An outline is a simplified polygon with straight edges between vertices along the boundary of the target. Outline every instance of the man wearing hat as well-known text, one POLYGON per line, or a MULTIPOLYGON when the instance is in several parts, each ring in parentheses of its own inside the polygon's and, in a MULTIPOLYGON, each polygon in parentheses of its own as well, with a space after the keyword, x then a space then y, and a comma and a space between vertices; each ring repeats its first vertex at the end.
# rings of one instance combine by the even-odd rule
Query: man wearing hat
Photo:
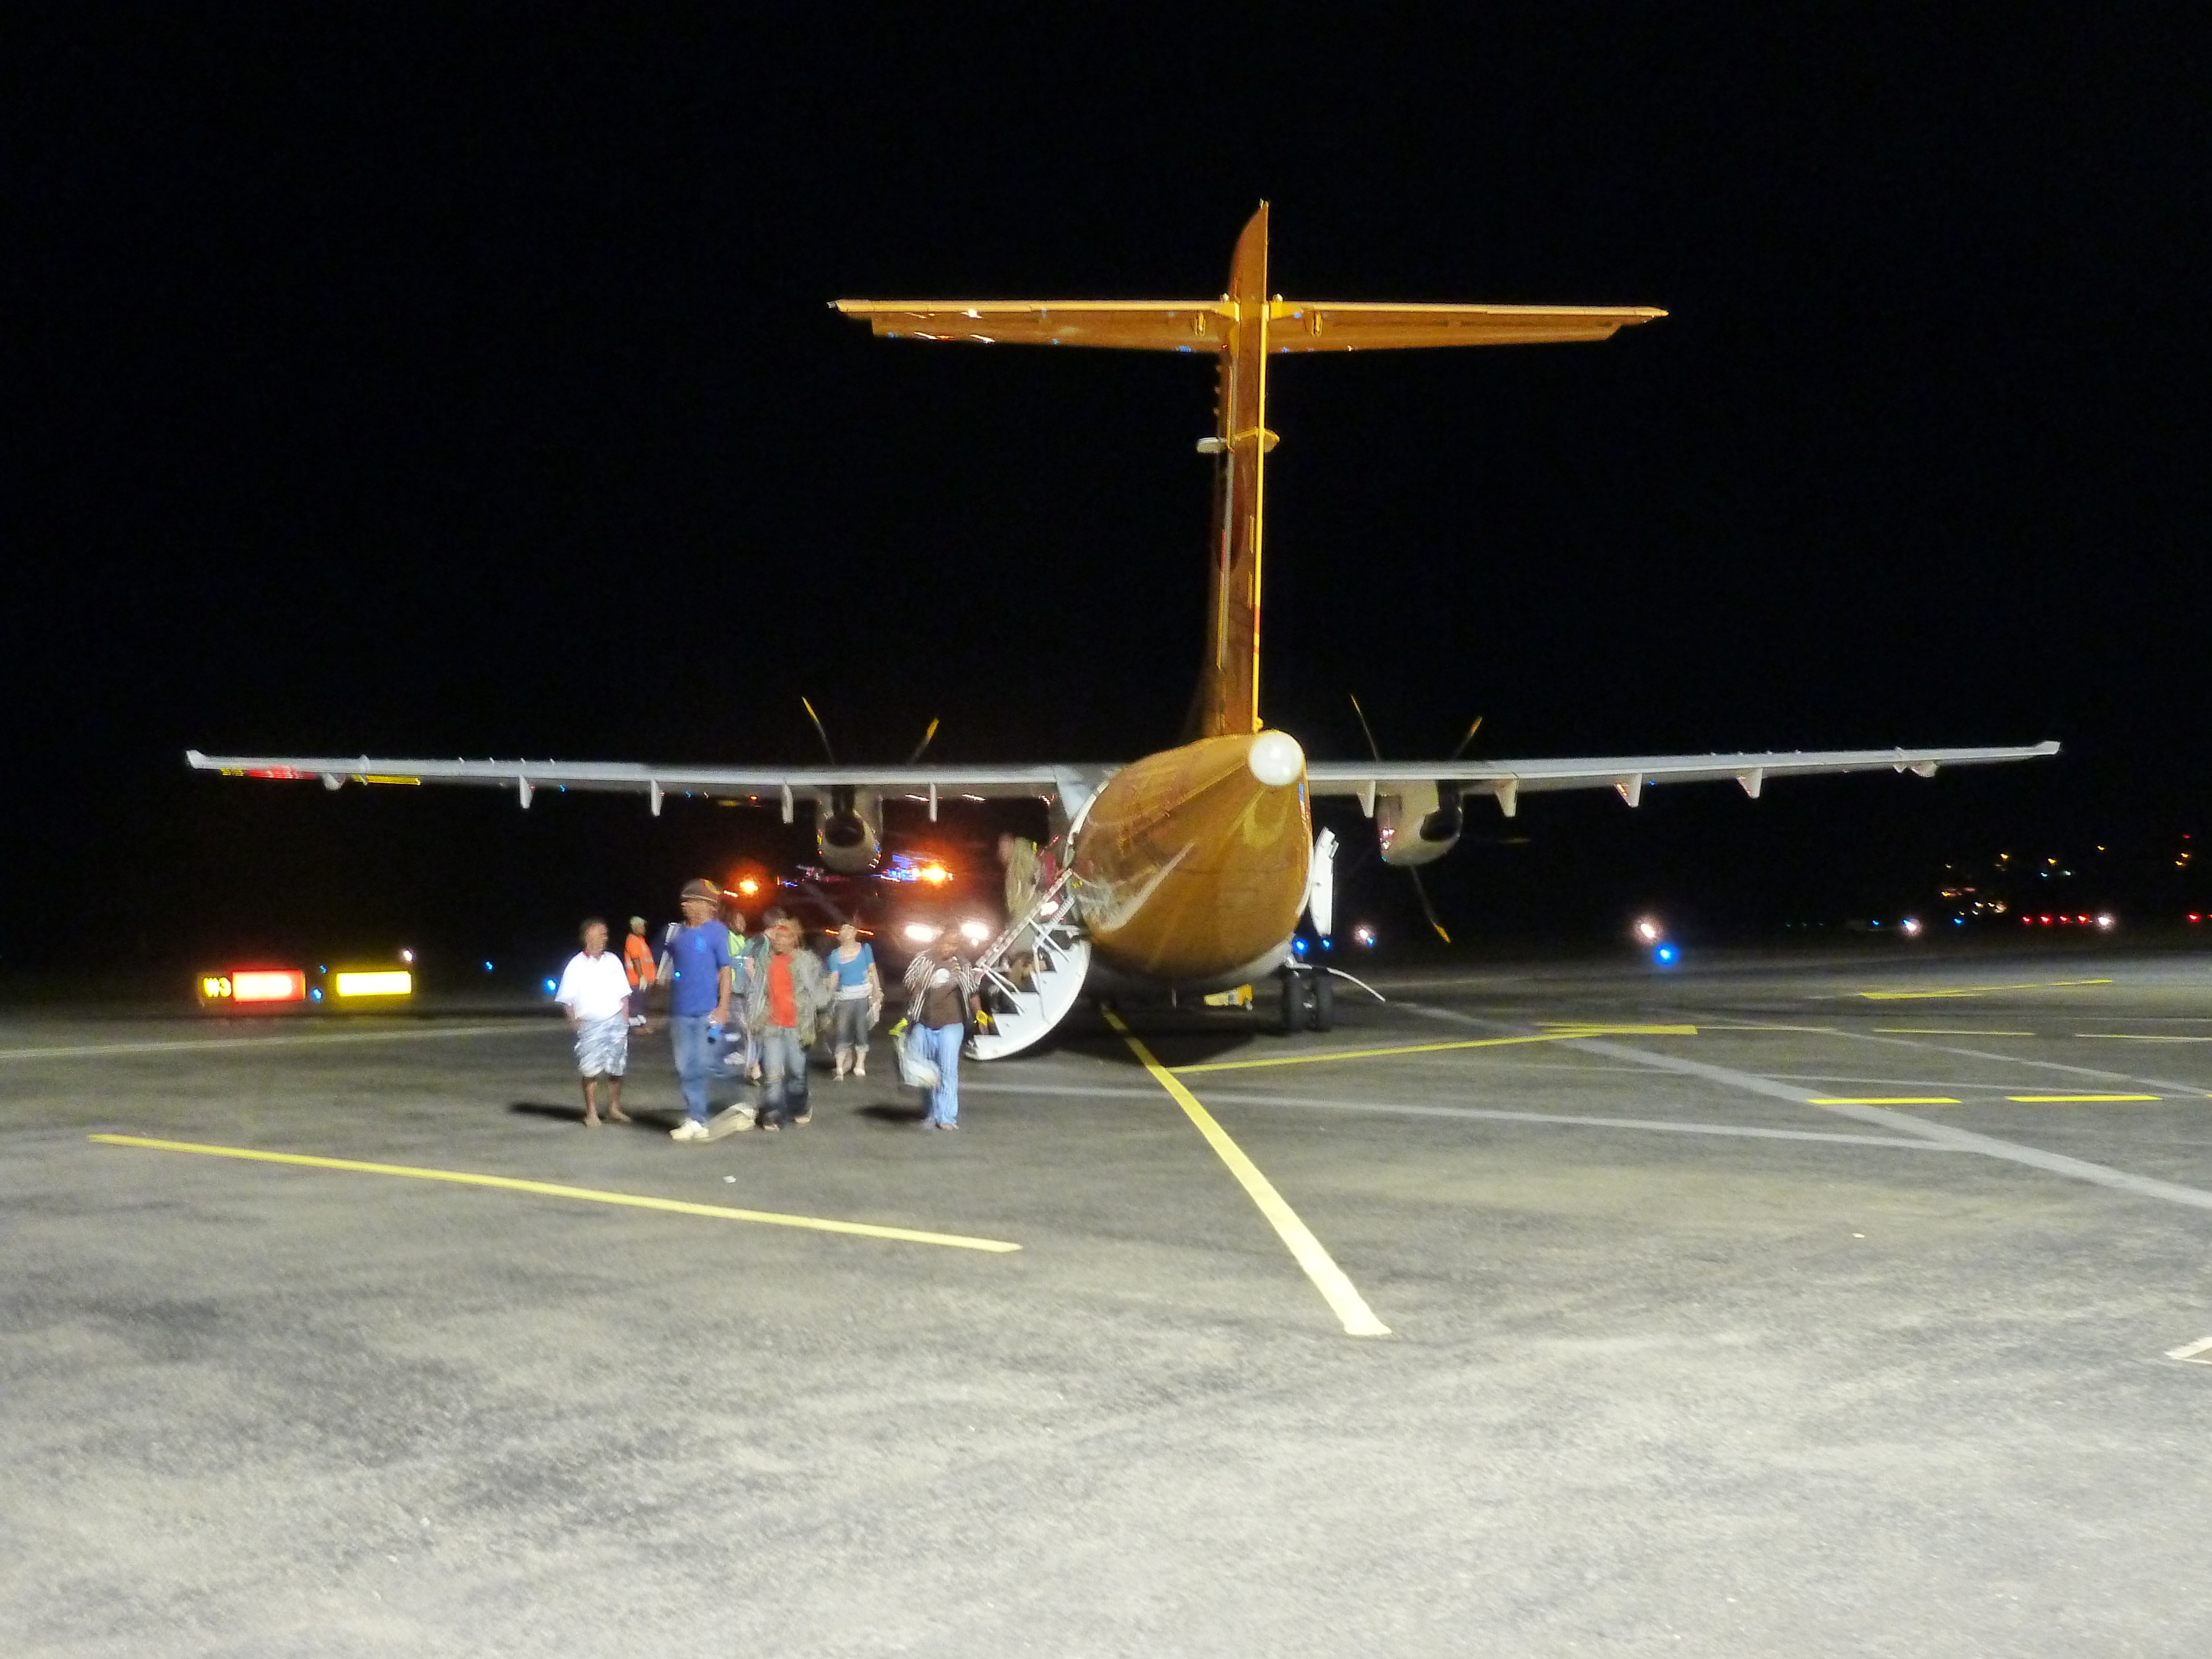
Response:
POLYGON ((671 983, 669 1024, 672 1049, 686 1107, 686 1121, 670 1133, 678 1141, 702 1141, 711 1138, 707 1127, 709 1080, 720 1070, 720 1060, 710 1038, 710 1029, 728 1025, 733 977, 729 933, 717 917, 723 896, 717 884, 701 878, 685 884, 679 898, 684 925, 670 936, 667 951, 671 983))

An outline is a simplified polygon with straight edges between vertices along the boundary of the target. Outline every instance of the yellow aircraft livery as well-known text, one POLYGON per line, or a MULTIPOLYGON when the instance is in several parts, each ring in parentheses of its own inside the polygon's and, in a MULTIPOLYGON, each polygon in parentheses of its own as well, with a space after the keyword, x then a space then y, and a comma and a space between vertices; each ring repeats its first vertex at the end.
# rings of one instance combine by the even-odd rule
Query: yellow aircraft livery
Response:
POLYGON ((1309 793, 1353 796, 1375 823, 1384 860, 1414 866, 1443 855, 1458 840, 1467 797, 1488 794, 1511 817, 1523 792, 1611 787, 1634 807, 1646 785, 1732 779, 1755 798, 1770 777, 1891 769, 1929 776, 1941 766, 2024 759, 2057 753, 2057 745, 1422 762, 1310 763, 1293 735, 1264 724, 1260 672, 1266 475, 1276 438, 1267 424, 1267 360, 1273 354, 1599 341, 1665 315, 1652 307, 1344 302, 1269 296, 1267 205, 1243 228, 1219 299, 1153 301, 840 300, 836 308, 888 337, 925 341, 1044 344, 1213 354, 1219 368, 1216 431, 1200 446, 1217 459, 1209 611, 1188 742, 1121 765, 696 767, 628 763, 187 755, 191 766, 236 775, 362 783, 462 783, 510 788, 526 808, 538 788, 619 790, 645 794, 654 814, 669 794, 773 803, 787 822, 807 802, 823 862, 848 872, 872 868, 880 856, 885 797, 923 803, 933 820, 941 798, 1039 798, 1051 808, 1066 873, 984 956, 1011 1012, 986 1053, 1012 1052, 1056 1022, 1086 982, 1199 991, 1244 984, 1284 965, 1314 880, 1309 793), (1036 951, 1016 976, 996 971, 1015 945, 1036 951))

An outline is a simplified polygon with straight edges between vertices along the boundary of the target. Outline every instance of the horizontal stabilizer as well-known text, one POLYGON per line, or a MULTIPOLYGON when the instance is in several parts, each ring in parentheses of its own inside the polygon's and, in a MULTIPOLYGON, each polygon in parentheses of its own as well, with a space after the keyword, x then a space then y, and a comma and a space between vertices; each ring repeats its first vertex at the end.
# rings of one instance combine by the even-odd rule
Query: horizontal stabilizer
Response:
MULTIPOLYGON (((845 301, 835 302, 842 313, 866 321, 878 336, 962 343, 1048 344, 1158 350, 1217 352, 1230 349, 1241 308, 1231 301, 845 301)), ((1620 328, 1666 315, 1652 307, 1340 302, 1276 300, 1267 303, 1267 349, 1270 354, 1601 341, 1620 328)))

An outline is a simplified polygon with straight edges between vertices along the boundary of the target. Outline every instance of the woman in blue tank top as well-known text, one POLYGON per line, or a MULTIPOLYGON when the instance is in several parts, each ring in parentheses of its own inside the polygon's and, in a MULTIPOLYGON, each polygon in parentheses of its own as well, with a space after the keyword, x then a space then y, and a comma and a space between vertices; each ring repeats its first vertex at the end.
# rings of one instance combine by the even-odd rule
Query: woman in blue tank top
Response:
POLYGON ((840 927, 837 945, 831 951, 826 963, 835 986, 832 1014, 836 1078, 841 1081, 848 1074, 865 1078, 869 1034, 881 1010, 883 993, 871 945, 860 940, 856 924, 848 921, 840 927))

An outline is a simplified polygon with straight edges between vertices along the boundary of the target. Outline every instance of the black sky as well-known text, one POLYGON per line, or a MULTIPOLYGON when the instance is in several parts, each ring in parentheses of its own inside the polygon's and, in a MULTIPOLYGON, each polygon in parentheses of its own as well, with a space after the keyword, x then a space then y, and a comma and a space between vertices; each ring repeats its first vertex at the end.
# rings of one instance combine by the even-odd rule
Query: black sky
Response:
POLYGON ((941 757, 1125 757, 1174 739, 1198 654, 1209 366, 1144 355, 966 350, 876 342, 825 308, 837 295, 1206 295, 1255 202, 1274 204, 1273 286, 1297 296, 1659 304, 1672 315, 1603 345, 1276 363, 1266 708, 1319 753, 1352 753, 1347 687, 1401 752, 1443 750, 1476 711, 1496 755, 2063 739, 2063 762, 2002 775, 1802 784, 1754 805, 1724 790, 1545 804, 1523 815, 1530 848, 1469 848, 1443 884, 1465 919, 1600 918, 1648 893, 1743 921, 1841 911, 1897 869, 2022 837, 2162 846, 2205 805, 2206 257, 2209 30, 2201 15, 2008 9, 1997 20, 1869 22, 1860 8, 1348 9, 1337 24, 1265 9, 1097 14, 1085 28, 1015 12, 762 25, 748 11, 542 15, 532 8, 67 8, 15 11, 0 29, 5 440, 9 919, 131 917, 155 953, 322 934, 519 938, 589 908, 654 903, 672 877, 778 833, 703 809, 651 825, 635 805, 288 793, 185 776, 183 748, 708 760, 808 758, 803 690, 854 756, 896 756, 939 714, 941 757))

